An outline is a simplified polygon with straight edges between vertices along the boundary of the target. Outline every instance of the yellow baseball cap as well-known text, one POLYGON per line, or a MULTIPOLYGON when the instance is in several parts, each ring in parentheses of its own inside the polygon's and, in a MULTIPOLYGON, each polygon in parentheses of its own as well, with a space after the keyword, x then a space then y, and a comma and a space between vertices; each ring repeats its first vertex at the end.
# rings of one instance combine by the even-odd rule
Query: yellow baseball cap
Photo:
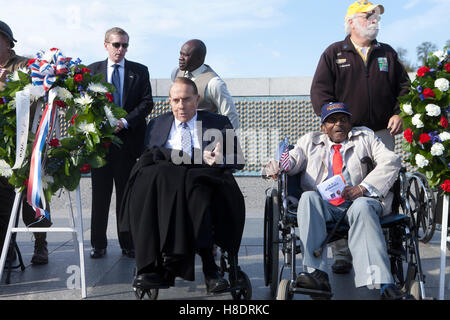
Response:
POLYGON ((381 14, 385 13, 384 12, 384 7, 381 5, 375 5, 373 4, 369 1, 357 1, 355 2, 349 6, 345 19, 357 13, 362 13, 369 12, 376 9, 377 8, 379 8, 381 14))

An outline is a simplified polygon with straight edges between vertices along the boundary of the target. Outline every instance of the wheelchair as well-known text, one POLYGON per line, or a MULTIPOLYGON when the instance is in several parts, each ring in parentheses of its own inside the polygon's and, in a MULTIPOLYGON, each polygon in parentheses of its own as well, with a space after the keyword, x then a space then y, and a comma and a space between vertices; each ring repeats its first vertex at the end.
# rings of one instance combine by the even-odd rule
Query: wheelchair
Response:
MULTIPOLYGON (((226 272, 228 275, 229 288, 219 292, 211 294, 216 295, 226 293, 230 293, 233 300, 250 300, 252 296, 252 286, 249 278, 245 272, 243 272, 238 264, 238 258, 237 254, 231 254, 225 251, 220 250, 220 260, 219 271, 224 277, 226 272)), ((160 289, 167 289, 171 286, 146 287, 146 288, 134 286, 133 283, 133 290, 137 299, 140 300, 157 300, 160 289)), ((136 270, 135 268, 133 278, 136 276, 136 270)))
MULTIPOLYGON (((332 298, 332 293, 295 287, 296 273, 296 255, 301 253, 300 238, 296 235, 297 221, 297 210, 298 200, 301 196, 300 183, 300 175, 289 176, 283 171, 279 174, 277 187, 267 189, 264 216, 264 273, 265 285, 270 287, 271 297, 280 300, 291 300, 294 294, 310 295, 312 299, 321 300, 328 300, 332 298), (279 265, 279 254, 280 250, 284 257, 281 269, 279 265), (288 279, 282 278, 285 267, 289 269, 288 279)), ((391 190, 395 194, 391 214, 381 217, 380 222, 386 241, 392 274, 396 286, 405 293, 409 293, 417 300, 426 299, 424 287, 425 279, 423 272, 419 252, 419 239, 416 219, 418 211, 412 213, 408 197, 410 190, 406 169, 401 168, 398 179, 391 190)), ((327 240, 313 253, 318 257, 330 242, 348 237, 348 227, 337 223, 327 223, 327 240)), ((366 163, 369 169, 373 167, 371 159, 366 157, 362 161, 366 163)))

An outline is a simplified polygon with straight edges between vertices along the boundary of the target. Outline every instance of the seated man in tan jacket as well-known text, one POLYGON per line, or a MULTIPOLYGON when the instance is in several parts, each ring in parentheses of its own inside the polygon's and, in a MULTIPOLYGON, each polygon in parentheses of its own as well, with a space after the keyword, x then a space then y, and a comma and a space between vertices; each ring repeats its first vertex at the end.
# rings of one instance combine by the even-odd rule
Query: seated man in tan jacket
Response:
MULTIPOLYGON (((303 264, 311 273, 300 273, 296 280, 296 287, 331 292, 326 266, 326 249, 318 258, 314 254, 314 250, 318 249, 327 237, 326 222, 337 222, 342 215, 346 215, 342 223, 349 225, 348 241, 350 251, 353 257, 355 273, 355 283, 357 287, 369 285, 379 286, 382 299, 404 299, 404 295, 394 286, 385 241, 379 220, 385 211, 389 214, 393 196, 389 191, 396 180, 401 166, 400 158, 386 147, 375 135, 373 131, 365 127, 351 127, 351 115, 344 103, 330 103, 322 106, 321 121, 321 132, 312 132, 301 137, 289 154, 289 164, 286 170, 290 176, 301 172, 301 188, 303 192, 299 202, 297 216, 301 243, 303 248, 303 264), (343 188, 328 197, 318 192, 318 186, 326 185, 330 178, 334 180, 341 179, 343 188), (371 158, 376 165, 372 172, 361 161, 366 156, 371 158), (375 268, 379 271, 373 275, 370 271, 375 268)), ((280 172, 278 161, 272 160, 265 166, 266 174, 275 177, 280 172)))

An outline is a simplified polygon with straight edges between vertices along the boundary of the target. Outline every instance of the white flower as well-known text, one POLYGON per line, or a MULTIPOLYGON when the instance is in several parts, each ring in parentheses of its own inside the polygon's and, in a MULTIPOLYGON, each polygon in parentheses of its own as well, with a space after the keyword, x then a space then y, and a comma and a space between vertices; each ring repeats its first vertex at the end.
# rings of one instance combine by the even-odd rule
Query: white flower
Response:
POLYGON ((85 120, 78 125, 78 129, 84 133, 86 135, 88 135, 90 133, 94 133, 96 132, 95 127, 96 126, 92 123, 87 123, 85 120))
POLYGON ((401 107, 403 107, 403 110, 406 114, 411 115, 413 114, 413 112, 411 104, 405 104, 401 107))
POLYGON ((431 117, 435 117, 440 115, 441 113, 441 111, 440 107, 434 104, 429 104, 425 107, 426 111, 426 114, 431 117))
POLYGON ((30 94, 30 100, 33 101, 37 101, 37 100, 45 95, 45 91, 43 87, 44 86, 36 86, 32 84, 29 84, 24 87, 24 90, 29 90, 30 94))
POLYGON ((112 127, 116 127, 117 123, 118 120, 117 120, 109 107, 105 105, 104 108, 105 113, 108 120, 111 126, 112 127))
POLYGON ((74 102, 83 106, 86 105, 90 104, 94 101, 93 100, 88 94, 83 94, 85 95, 82 95, 78 98, 75 99, 74 102))
POLYGON ((56 87, 57 93, 57 95, 61 100, 66 101, 73 98, 73 96, 70 91, 62 87, 56 87))
POLYGON ((19 72, 20 71, 26 74, 28 74, 28 70, 25 68, 21 68, 15 71, 14 72, 11 77, 11 80, 16 81, 20 80, 19 75, 18 71, 19 72))
POLYGON ((440 62, 444 60, 446 55, 443 51, 437 51, 433 53, 434 55, 438 57, 440 62))
POLYGON ((11 168, 7 162, 1 159, 0 160, 0 176, 7 178, 11 177, 11 176, 13 172, 11 168))
POLYGON ((428 165, 429 163, 429 161, 423 156, 419 154, 416 154, 415 159, 416 163, 419 168, 422 168, 428 165))
POLYGON ((440 90, 442 92, 446 92, 449 88, 449 81, 447 79, 443 78, 440 78, 435 81, 434 86, 440 90))
POLYGON ((433 156, 441 156, 443 153, 445 149, 443 145, 444 144, 439 143, 435 143, 431 148, 431 150, 430 151, 433 156))
POLYGON ((450 133, 446 131, 445 131, 440 134, 439 135, 440 140, 443 142, 450 139, 450 133))
POLYGON ((412 120, 413 126, 414 124, 417 128, 421 128, 425 126, 424 125, 422 121, 420 119, 421 115, 419 114, 417 114, 413 116, 412 120))
POLYGON ((108 91, 106 87, 105 88, 102 84, 94 83, 90 83, 88 87, 88 90, 92 91, 96 93, 107 93, 108 91))

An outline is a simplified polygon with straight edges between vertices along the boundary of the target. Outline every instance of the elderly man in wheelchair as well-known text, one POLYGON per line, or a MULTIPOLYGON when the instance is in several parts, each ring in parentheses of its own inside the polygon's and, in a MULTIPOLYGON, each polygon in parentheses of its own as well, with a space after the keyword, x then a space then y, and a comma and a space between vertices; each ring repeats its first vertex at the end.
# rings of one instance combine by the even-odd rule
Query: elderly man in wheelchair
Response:
MULTIPOLYGON (((167 288, 174 285, 175 278, 180 277, 189 281, 194 281, 194 258, 196 253, 201 256, 206 287, 208 293, 231 292, 234 298, 248 298, 247 291, 251 292, 248 278, 237 266, 237 257, 245 221, 245 205, 243 196, 232 174, 233 170, 243 168, 244 163, 233 127, 227 117, 203 111, 197 111, 199 97, 196 85, 192 80, 185 78, 177 78, 170 88, 169 99, 172 111, 151 120, 148 125, 145 142, 146 149, 131 172, 126 188, 121 210, 120 231, 131 231, 136 253, 136 271, 133 287, 140 292, 149 293, 153 289, 167 288), (226 269, 221 258, 222 269, 217 266, 213 254, 213 244, 217 244, 222 250, 228 253, 227 261, 231 263, 229 281, 222 276, 226 269)), ((156 296, 149 294, 151 299, 156 296)))
MULTIPOLYGON (((303 192, 298 204, 297 219, 303 254, 303 264, 308 272, 299 273, 295 280, 295 287, 331 295, 331 288, 326 270, 326 250, 319 250, 327 240, 327 224, 336 223, 348 226, 348 242, 354 265, 356 287, 367 286, 379 286, 382 299, 394 300, 412 297, 400 291, 394 284, 386 243, 380 223, 380 217, 390 210, 393 196, 390 190, 397 178, 401 165, 400 157, 388 150, 369 128, 351 126, 351 115, 344 103, 330 103, 322 106, 321 121, 321 132, 312 132, 301 137, 293 149, 289 151, 289 159, 284 170, 290 175, 301 174, 300 183, 303 192), (361 161, 365 157, 372 159, 376 166, 371 173, 361 161), (379 272, 371 273, 374 268, 379 272)), ((265 167, 266 174, 276 179, 280 171, 279 162, 272 159, 265 167)))

